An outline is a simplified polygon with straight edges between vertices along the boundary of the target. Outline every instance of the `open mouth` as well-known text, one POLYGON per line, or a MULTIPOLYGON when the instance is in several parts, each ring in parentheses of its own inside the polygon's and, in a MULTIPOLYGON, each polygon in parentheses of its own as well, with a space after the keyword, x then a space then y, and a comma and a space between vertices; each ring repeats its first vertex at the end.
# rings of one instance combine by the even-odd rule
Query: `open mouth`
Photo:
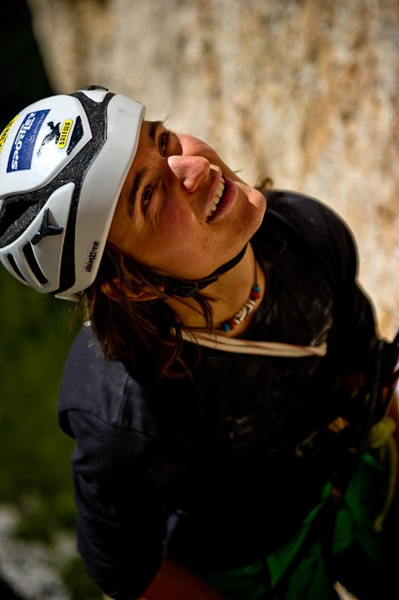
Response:
POLYGON ((206 221, 207 223, 212 220, 224 193, 225 189, 225 182, 223 177, 222 176, 217 190, 216 191, 212 206, 207 217, 206 221))

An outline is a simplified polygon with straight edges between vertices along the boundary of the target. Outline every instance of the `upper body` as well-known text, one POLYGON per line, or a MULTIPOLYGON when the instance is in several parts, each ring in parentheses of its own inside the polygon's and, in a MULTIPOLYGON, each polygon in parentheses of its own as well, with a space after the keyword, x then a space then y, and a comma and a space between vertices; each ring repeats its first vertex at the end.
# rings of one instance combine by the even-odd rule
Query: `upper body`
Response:
MULTIPOLYGON (((369 372, 378 342, 371 306, 356 283, 356 252, 349 232, 333 213, 313 200, 291 193, 263 192, 242 180, 209 145, 196 138, 167 131, 163 123, 144 121, 144 105, 102 88, 90 87, 72 94, 45 99, 19 112, 0 137, 0 260, 14 277, 42 292, 81 302, 92 325, 79 336, 66 367, 60 402, 60 426, 76 440, 73 465, 78 513, 79 547, 90 575, 115 599, 130 600, 145 592, 147 598, 165 598, 164 588, 155 585, 164 570, 163 554, 199 574, 240 565, 283 544, 298 528, 342 458, 337 447, 323 453, 316 430, 326 433, 337 414, 352 422, 363 422, 350 414, 352 407, 340 384, 353 374, 369 372), (185 332, 214 334, 216 330, 224 341, 245 338, 312 348, 301 358, 238 354, 200 347, 184 339, 185 332)), ((221 598, 198 583, 188 582, 179 597, 175 575, 171 587, 171 598, 221 598)))
POLYGON ((66 367, 59 408, 61 427, 78 442, 73 461, 79 518, 79 546, 90 574, 118 599, 141 594, 153 576, 163 553, 198 573, 237 567, 272 551, 294 534, 308 512, 318 503, 322 489, 341 459, 338 451, 332 462, 330 453, 316 460, 298 458, 294 448, 315 430, 326 426, 341 410, 348 398, 336 391, 340 377, 368 368, 377 343, 371 306, 356 282, 356 257, 352 238, 343 223, 323 205, 301 195, 270 191, 264 221, 251 243, 268 283, 264 297, 244 337, 253 340, 265 340, 312 347, 327 341, 328 355, 296 358, 234 354, 202 347, 200 361, 196 366, 194 344, 185 341, 184 352, 190 365, 193 361, 192 377, 156 379, 144 371, 147 358, 140 362, 143 370, 136 372, 120 361, 105 361, 91 327, 81 332, 66 367), (293 500, 292 493, 299 488, 304 491, 293 500))

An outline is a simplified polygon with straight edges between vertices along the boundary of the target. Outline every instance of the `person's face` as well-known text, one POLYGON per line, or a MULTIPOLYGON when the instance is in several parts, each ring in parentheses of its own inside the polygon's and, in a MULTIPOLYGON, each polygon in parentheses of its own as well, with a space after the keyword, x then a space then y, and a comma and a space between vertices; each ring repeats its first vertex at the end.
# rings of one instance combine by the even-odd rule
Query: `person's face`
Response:
POLYGON ((197 138, 186 135, 177 135, 168 131, 161 122, 145 122, 141 130, 138 149, 121 193, 110 229, 108 240, 128 256, 171 276, 187 279, 197 279, 205 277, 238 254, 260 225, 266 208, 266 203, 263 195, 240 180, 223 162, 212 148, 197 138))

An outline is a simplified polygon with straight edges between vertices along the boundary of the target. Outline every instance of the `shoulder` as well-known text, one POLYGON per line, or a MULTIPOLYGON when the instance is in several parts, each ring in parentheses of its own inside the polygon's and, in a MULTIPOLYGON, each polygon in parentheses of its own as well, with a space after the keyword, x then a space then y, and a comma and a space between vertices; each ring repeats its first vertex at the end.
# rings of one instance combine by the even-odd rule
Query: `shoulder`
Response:
POLYGON ((100 345, 91 327, 83 327, 71 348, 64 369, 60 397, 60 405, 64 408, 83 407, 87 410, 98 409, 100 403, 98 401, 99 397, 106 399, 110 394, 114 398, 122 395, 127 377, 127 372, 122 363, 117 361, 109 361, 104 358, 100 345))
POLYGON ((357 262, 357 251, 355 241, 349 227, 335 211, 319 200, 303 194, 282 190, 271 190, 265 193, 267 201, 267 208, 262 226, 259 231, 261 238, 267 240, 270 231, 281 238, 296 251, 303 251, 312 257, 317 255, 319 260, 330 266, 334 271, 349 268, 353 275, 357 262))
POLYGON ((173 397, 177 383, 173 380, 164 379, 151 381, 134 374, 119 360, 109 360, 104 357, 98 340, 93 329, 89 326, 80 331, 70 351, 64 368, 59 397, 58 412, 61 428, 68 434, 75 438, 80 422, 87 429, 93 427, 103 431, 107 430, 113 435, 122 438, 126 431, 130 437, 134 434, 154 438, 159 436, 163 426, 168 419, 168 410, 173 408, 173 397), (74 427, 70 426, 73 421, 74 427))
POLYGON ((271 190, 266 193, 267 205, 267 210, 265 216, 265 222, 269 217, 279 221, 307 236, 311 233, 316 237, 320 237, 332 230, 343 231, 346 235, 351 234, 347 225, 335 211, 319 200, 306 195, 290 191, 282 190, 271 190))
MULTIPOLYGON (((64 368, 59 397, 58 412, 62 428, 68 430, 67 422, 72 412, 78 412, 81 420, 91 421, 96 420, 103 427, 139 429, 138 424, 142 419, 142 410, 144 405, 145 389, 130 374, 122 362, 107 360, 104 356, 96 336, 91 327, 82 327, 70 351, 64 368)), ((74 433, 67 431, 70 435, 74 433)))
POLYGON ((155 464, 158 459, 161 464, 166 464, 169 454, 174 452, 186 457, 189 443, 180 450, 184 436, 175 424, 169 409, 174 407, 173 401, 169 401, 168 389, 164 389, 156 381, 151 384, 137 382, 120 361, 110 361, 104 358, 98 341, 91 327, 84 327, 75 340, 66 363, 61 387, 58 410, 59 425, 64 432, 77 441, 73 457, 74 472, 97 477, 114 479, 127 466, 133 478, 133 467, 136 477, 148 477, 140 464, 155 464))

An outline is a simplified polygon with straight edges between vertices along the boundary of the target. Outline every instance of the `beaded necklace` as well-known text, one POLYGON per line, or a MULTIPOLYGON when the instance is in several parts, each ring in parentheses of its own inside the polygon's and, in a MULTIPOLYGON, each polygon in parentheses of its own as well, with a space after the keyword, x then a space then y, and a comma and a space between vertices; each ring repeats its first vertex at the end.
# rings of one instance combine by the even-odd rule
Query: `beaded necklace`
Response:
POLYGON ((260 287, 257 282, 257 266, 256 259, 255 257, 254 278, 254 284, 251 289, 250 295, 248 299, 245 303, 234 316, 221 323, 220 327, 218 329, 228 332, 233 330, 247 318, 253 310, 256 304, 256 300, 260 298, 262 291, 260 287))

